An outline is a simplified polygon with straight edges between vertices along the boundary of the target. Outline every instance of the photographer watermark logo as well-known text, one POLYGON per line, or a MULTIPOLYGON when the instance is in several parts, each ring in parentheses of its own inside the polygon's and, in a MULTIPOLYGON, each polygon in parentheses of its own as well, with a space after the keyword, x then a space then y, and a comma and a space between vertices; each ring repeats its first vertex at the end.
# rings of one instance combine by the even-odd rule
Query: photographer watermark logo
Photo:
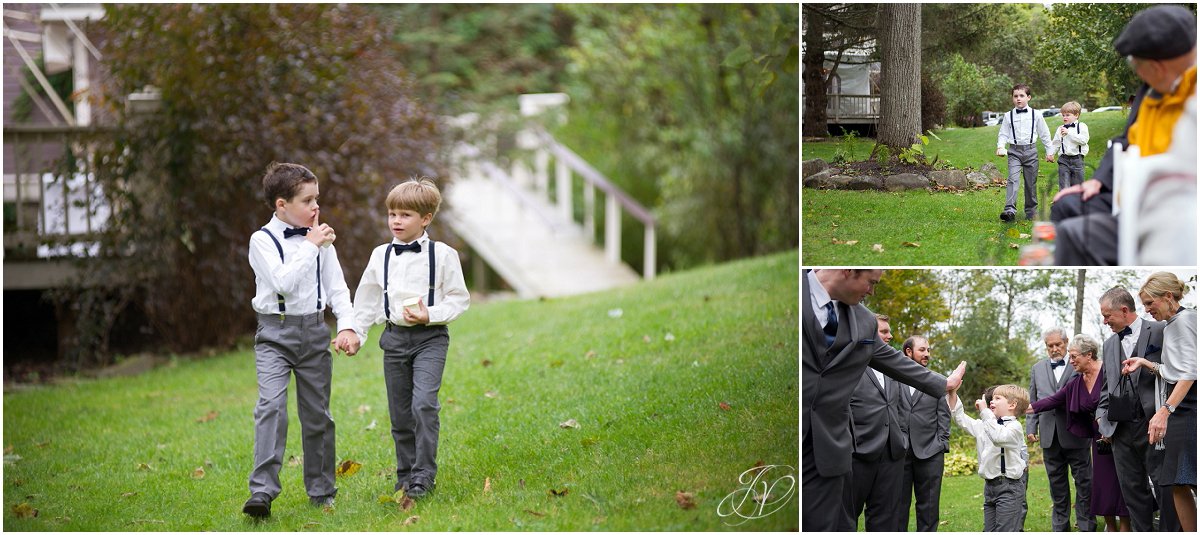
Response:
POLYGON ((775 513, 789 503, 796 492, 797 481, 795 468, 789 465, 763 465, 748 469, 739 476, 738 482, 744 486, 724 497, 717 507, 717 514, 721 517, 736 517, 741 519, 735 522, 724 521, 728 525, 737 525, 775 513))

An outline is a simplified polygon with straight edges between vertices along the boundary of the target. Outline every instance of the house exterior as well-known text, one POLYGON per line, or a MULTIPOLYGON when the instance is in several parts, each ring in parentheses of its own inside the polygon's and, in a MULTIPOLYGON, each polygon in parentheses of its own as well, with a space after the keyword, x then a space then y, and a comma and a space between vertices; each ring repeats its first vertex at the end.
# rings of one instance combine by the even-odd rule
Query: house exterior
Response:
POLYGON ((840 59, 837 51, 826 51, 823 72, 827 77, 832 72, 828 85, 827 117, 829 125, 876 125, 879 119, 879 82, 880 64, 870 60, 870 54, 864 50, 851 49, 842 53, 840 59))

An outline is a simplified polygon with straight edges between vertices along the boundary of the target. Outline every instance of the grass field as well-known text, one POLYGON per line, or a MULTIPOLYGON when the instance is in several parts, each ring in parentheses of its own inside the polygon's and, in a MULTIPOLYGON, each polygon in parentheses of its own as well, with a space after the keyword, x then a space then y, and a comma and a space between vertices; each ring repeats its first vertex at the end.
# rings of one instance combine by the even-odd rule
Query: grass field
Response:
MULTIPOLYGON (((4 392, 3 426, 5 451, 3 528, 7 531, 443 531, 799 530, 799 490, 775 486, 761 517, 749 520, 717 514, 721 500, 743 488, 738 476, 759 463, 790 466, 773 472, 798 478, 798 253, 792 252, 671 275, 625 289, 566 299, 493 303, 475 306, 451 326, 452 340, 443 381, 438 486, 434 494, 408 511, 379 499, 393 490, 394 462, 376 332, 356 357, 335 356, 331 411, 337 424, 337 458, 362 463, 356 474, 338 478, 337 506, 327 511, 308 506, 299 465, 283 464, 283 490, 266 522, 251 522, 241 513, 251 466, 256 388, 252 348, 204 359, 175 359, 171 365, 135 377, 75 381, 4 392), (579 428, 559 427, 572 418, 579 428)), ((300 432, 292 393, 287 456, 301 456, 300 432)))
MULTIPOLYGON (((801 191, 804 265, 907 265, 1016 265, 1019 251, 1009 244, 1028 245, 1031 223, 1020 219, 1014 223, 1004 223, 997 218, 1004 205, 1005 188, 994 188, 956 193, 919 191, 897 192, 820 190, 805 188, 801 191), (883 252, 873 250, 873 244, 881 244, 883 252), (852 246, 835 242, 857 241, 852 246), (919 247, 905 246, 905 242, 919 244, 919 247)), ((937 131, 938 139, 931 138, 926 152, 960 169, 977 169, 990 160, 1006 175, 1006 158, 994 156, 998 126, 937 131)), ((1085 177, 1090 177, 1104 153, 1106 141, 1124 129, 1125 115, 1120 111, 1082 114, 1091 134, 1090 151, 1085 160, 1085 177)), ((1043 158, 1039 167, 1038 191, 1039 207, 1048 217, 1050 200, 1057 191, 1057 164, 1044 161, 1044 150, 1038 146, 1043 158)), ((820 158, 831 161, 842 138, 832 138, 828 141, 802 143, 802 159, 820 158)), ((857 141, 851 161, 866 160, 875 141, 868 138, 857 141)), ((1046 121, 1053 131, 1062 119, 1051 116, 1046 121)), ((1023 193, 1018 193, 1018 212, 1022 211, 1023 193)))

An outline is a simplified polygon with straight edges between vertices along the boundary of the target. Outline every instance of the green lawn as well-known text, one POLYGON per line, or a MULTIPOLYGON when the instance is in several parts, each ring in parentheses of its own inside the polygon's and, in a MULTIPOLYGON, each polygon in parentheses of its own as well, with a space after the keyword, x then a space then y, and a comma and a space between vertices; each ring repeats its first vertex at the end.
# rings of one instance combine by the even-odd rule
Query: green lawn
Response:
MULTIPOLYGON (((945 532, 978 532, 983 530, 983 493, 984 481, 976 474, 957 476, 948 476, 943 478, 939 509, 941 519, 938 530, 945 532)), ((1024 526, 1025 532, 1052 532, 1051 517, 1052 504, 1044 465, 1036 464, 1030 466, 1028 487, 1026 495, 1028 510, 1024 526)), ((910 506, 908 531, 916 531, 915 503, 910 506)), ((1071 483, 1072 505, 1076 496, 1073 477, 1071 483)), ((863 516, 859 515, 858 531, 863 531, 863 516)), ((1071 526, 1075 526, 1074 513, 1072 509, 1071 526)), ((1103 525, 1103 518, 1099 518, 1099 523, 1103 525)))
MULTIPOLYGON (((1031 223, 1021 220, 1011 224, 1000 221, 998 216, 1004 205, 1004 187, 958 193, 917 191, 896 193, 868 191, 801 190, 804 265, 1016 265, 1019 251, 1009 246, 1028 244, 1031 223), (874 244, 882 245, 883 253, 872 250, 874 244), (857 241, 853 246, 835 242, 857 241), (904 242, 915 243, 920 247, 904 246, 904 242)), ((957 168, 977 168, 991 161, 1006 175, 1006 159, 994 156, 998 126, 936 131, 939 140, 931 137, 926 151, 957 168)), ((1091 134, 1090 151, 1085 160, 1085 176, 1090 178, 1104 153, 1106 141, 1124 129, 1125 115, 1120 111, 1082 114, 1091 134)), ((1039 169, 1038 191, 1039 207, 1048 217, 1050 200, 1057 191, 1057 164, 1042 160, 1039 169)), ((802 159, 820 158, 831 161, 842 138, 832 138, 828 141, 802 143, 802 159)), ((865 160, 870 153, 874 139, 858 140, 852 160, 865 160)), ((1060 118, 1052 117, 1046 120, 1052 129, 1062 122, 1060 118)), ((1022 211, 1023 193, 1018 193, 1018 212, 1022 211)))
MULTIPOLYGON (((718 516, 718 504, 741 487, 738 476, 758 463, 783 466, 774 475, 798 477, 798 253, 792 252, 671 275, 624 289, 572 298, 477 305, 451 326, 452 341, 443 382, 438 486, 433 496, 407 511, 378 499, 392 493, 394 464, 376 332, 358 357, 335 356, 331 411, 337 424, 337 459, 362 463, 358 473, 340 478, 336 509, 325 511, 308 506, 299 466, 284 463, 283 488, 269 520, 256 524, 241 513, 251 466, 256 389, 252 348, 204 359, 174 359, 173 364, 136 377, 70 381, 63 384, 4 392, 4 530, 9 531, 443 531, 799 530, 799 490, 776 486, 766 515, 731 526, 740 518, 718 516), (692 494, 693 508, 677 503, 678 491, 692 494), (559 427, 573 418, 580 428, 559 427)), ((287 456, 302 454, 293 392, 287 456)))

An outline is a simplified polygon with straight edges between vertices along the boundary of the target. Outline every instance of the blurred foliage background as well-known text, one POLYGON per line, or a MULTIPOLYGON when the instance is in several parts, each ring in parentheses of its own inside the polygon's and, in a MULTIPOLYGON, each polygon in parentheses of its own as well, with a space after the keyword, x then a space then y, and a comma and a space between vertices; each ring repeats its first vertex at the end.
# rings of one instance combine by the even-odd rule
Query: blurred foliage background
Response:
MULTIPOLYGON (((99 142, 94 164, 111 204, 120 207, 101 242, 105 263, 91 263, 76 287, 56 293, 57 301, 78 319, 67 351, 74 368, 111 361, 108 341, 115 325, 134 317, 147 343, 169 353, 226 347, 253 331, 252 273, 245 259, 248 236, 269 219, 270 209, 261 197, 261 174, 271 160, 307 165, 320 178, 322 219, 339 229, 338 251, 350 288, 355 288, 370 248, 388 239, 380 206, 388 187, 415 174, 453 180, 446 154, 455 136, 496 139, 495 155, 515 159, 496 130, 511 129, 520 93, 567 92, 566 121, 550 125, 554 134, 659 217, 659 271, 670 271, 798 247, 798 179, 799 144, 798 5, 558 5, 120 4, 106 6, 106 17, 89 27, 103 53, 99 120, 119 126, 119 135, 99 142), (149 85, 162 90, 161 108, 149 117, 127 113, 124 97, 149 85), (468 132, 452 132, 444 119, 468 113, 495 118, 468 132)), ((639 240, 629 239, 624 260, 640 266, 639 240)))

